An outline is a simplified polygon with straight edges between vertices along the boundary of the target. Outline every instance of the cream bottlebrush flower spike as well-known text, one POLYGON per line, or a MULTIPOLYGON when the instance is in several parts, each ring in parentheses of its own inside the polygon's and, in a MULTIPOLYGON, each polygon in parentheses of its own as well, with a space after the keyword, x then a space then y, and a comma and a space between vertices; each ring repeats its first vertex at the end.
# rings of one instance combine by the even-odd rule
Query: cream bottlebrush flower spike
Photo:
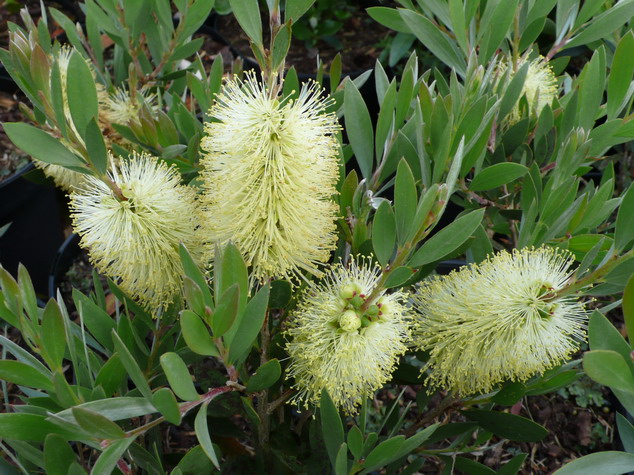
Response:
POLYGON ((389 380, 400 355, 407 351, 406 342, 409 337, 409 321, 403 303, 406 297, 405 293, 380 294, 372 302, 365 302, 376 286, 381 272, 381 268, 362 258, 346 267, 341 264, 334 265, 319 284, 311 283, 296 311, 292 314, 286 335, 291 340, 285 345, 291 360, 286 377, 295 379, 294 386, 298 391, 292 402, 302 405, 318 404, 322 389, 326 389, 335 404, 349 414, 355 413, 359 404, 389 380))
POLYGON ((245 81, 231 80, 225 84, 209 114, 216 120, 205 124, 206 135, 201 142, 206 155, 202 161, 205 194, 201 198, 206 216, 204 223, 211 253, 215 244, 231 240, 240 248, 248 264, 253 266, 252 276, 259 281, 274 277, 292 279, 304 271, 319 275, 318 265, 327 261, 336 241, 335 226, 337 208, 331 198, 336 192, 339 144, 335 135, 340 129, 335 114, 324 113, 330 102, 320 97, 321 91, 315 83, 303 86, 297 100, 276 97, 251 75, 245 81))
POLYGON ((578 347, 578 341, 585 339, 586 313, 583 305, 573 296, 554 298, 555 292, 563 287, 573 272, 569 270, 574 261, 570 254, 550 248, 543 247, 538 249, 528 248, 510 253, 502 251, 479 265, 472 265, 446 276, 434 278, 420 286, 414 297, 414 307, 418 313, 413 332, 415 345, 424 350, 430 350, 430 358, 426 369, 430 371, 429 380, 431 387, 450 389, 460 396, 489 392, 504 380, 523 381, 565 361, 578 347))
MULTIPOLYGON (((529 60, 525 58, 517 65, 518 70, 528 61, 530 61, 524 85, 520 97, 526 96, 530 109, 530 113, 537 117, 546 105, 552 103, 558 93, 558 88, 557 79, 547 59, 541 56, 533 60, 529 60)), ((519 100, 507 117, 508 124, 512 125, 516 123, 521 119, 519 100)), ((508 67, 508 63, 503 63, 500 70, 502 76, 508 67)), ((512 80, 513 73, 508 81, 512 80)))
POLYGON ((191 188, 181 185, 178 172, 150 155, 135 155, 128 160, 120 160, 120 164, 111 166, 110 176, 128 200, 119 201, 105 183, 95 177, 87 177, 85 185, 79 188, 71 195, 71 206, 74 228, 81 236, 81 246, 89 251, 90 258, 100 272, 118 281, 121 288, 152 311, 167 306, 181 287, 182 265, 178 254, 179 243, 183 242, 194 256, 200 256, 200 247, 197 232, 195 193, 191 188))
POLYGON ((103 118, 108 122, 126 125, 130 122, 135 122, 139 120, 139 113, 143 104, 147 104, 150 110, 154 112, 158 110, 157 99, 157 95, 145 89, 136 90, 136 99, 132 98, 129 91, 122 88, 117 88, 111 93, 104 91, 99 95, 100 109, 103 113, 103 118))

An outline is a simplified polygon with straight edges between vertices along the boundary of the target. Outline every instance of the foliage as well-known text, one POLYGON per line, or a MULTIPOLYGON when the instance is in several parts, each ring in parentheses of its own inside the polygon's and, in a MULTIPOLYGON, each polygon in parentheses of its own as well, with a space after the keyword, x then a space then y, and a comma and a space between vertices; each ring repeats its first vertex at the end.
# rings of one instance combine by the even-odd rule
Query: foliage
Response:
MULTIPOLYGON (((292 184, 279 160, 304 160, 303 193, 319 186, 301 142, 326 140, 337 161, 336 192, 323 198, 336 213, 337 230, 310 229, 333 237, 335 251, 300 269, 300 279, 290 282, 276 274, 256 273, 245 243, 228 235, 203 244, 210 248, 203 263, 194 246, 162 229, 170 239, 153 239, 156 200, 138 203, 133 192, 142 180, 127 183, 116 175, 132 157, 148 154, 176 170, 189 193, 204 197, 215 180, 202 180, 203 165, 216 172, 228 154, 226 141, 201 140, 227 120, 218 113, 225 70, 220 55, 208 66, 196 54, 203 40, 192 37, 213 8, 213 0, 133 1, 85 0, 86 24, 78 25, 52 7, 36 22, 24 12, 24 26, 11 25, 9 50, 0 50, 0 60, 32 104, 22 106, 30 122, 2 124, 11 141, 57 173, 90 174, 90 180, 67 185, 74 196, 96 181, 114 209, 125 209, 132 227, 143 207, 153 218, 143 222, 137 243, 122 232, 109 238, 127 252, 99 255, 98 270, 114 263, 129 272, 114 272, 106 290, 95 275, 94 293, 73 292, 74 315, 60 296, 40 308, 26 269, 21 267, 16 279, 0 267, 0 317, 6 324, 0 367, 5 410, 0 416, 0 446, 8 458, 1 466, 10 473, 208 473, 223 472, 322 473, 417 472, 431 457, 446 468, 475 473, 493 472, 473 458, 499 441, 537 442, 547 435, 546 429, 530 419, 504 410, 525 398, 559 390, 580 377, 580 360, 488 383, 483 393, 455 394, 449 387, 429 385, 429 353, 406 348, 406 330, 389 352, 383 339, 366 337, 397 313, 404 323, 417 318, 405 293, 420 293, 419 283, 431 277, 444 260, 462 258, 465 264, 479 264, 495 252, 546 247, 571 256, 571 267, 557 287, 536 279, 535 312, 511 322, 518 326, 548 320, 551 304, 620 294, 629 335, 634 327, 633 224, 634 187, 615 165, 634 136, 632 33, 625 25, 634 13, 634 1, 600 2, 521 0, 402 2, 400 8, 372 7, 368 14, 403 35, 399 41, 418 41, 431 52, 436 67, 423 69, 417 53, 411 53, 399 77, 389 78, 380 62, 356 79, 341 78, 341 63, 334 61, 329 72, 331 96, 319 109, 308 108, 301 88, 294 69, 286 69, 286 57, 297 21, 314 5, 312 0, 267 1, 269 32, 263 26, 258 0, 229 0, 230 8, 249 39, 262 75, 250 77, 262 98, 237 99, 226 107, 257 106, 265 112, 248 116, 267 145, 233 155, 248 164, 234 191, 248 194, 262 176, 274 176, 269 193, 236 212, 251 217, 259 236, 274 236, 289 253, 292 231, 279 222, 280 202, 290 208, 305 195, 286 193, 292 184), (127 277, 148 264, 133 248, 147 238, 157 245, 151 262, 177 269, 175 288, 157 304, 124 292, 127 277), (389 373, 397 355, 406 350, 392 376, 381 374, 368 383, 366 370, 354 374, 355 392, 346 386, 354 369, 345 341, 372 341, 373 355, 389 373), (333 346, 305 352, 292 364, 293 326, 323 315, 333 346), (309 135, 281 135, 292 125, 278 119, 295 106, 319 118, 325 112, 342 120, 344 134, 334 124, 309 135), (530 65, 540 60, 556 74, 557 89, 548 104, 539 104, 530 65), (298 411, 294 365, 311 372, 310 401, 298 411), (355 258, 368 262, 371 277, 335 278, 320 265, 330 264, 346 277, 355 258), (168 433, 186 436, 186 454, 170 452, 168 433), (379 109, 375 115, 360 87, 374 83, 379 109), (321 381, 328 361, 336 366, 337 380, 321 381), (50 40, 55 26, 63 30, 70 46, 50 40), (585 175, 597 167, 604 173, 595 181, 585 175)), ((634 366, 630 344, 598 309, 588 323, 589 350, 583 357, 583 370, 592 379, 611 388, 626 409, 634 413, 634 366)), ((590 454, 561 469, 559 473, 620 473, 634 467, 634 427, 621 417, 618 428, 626 451, 590 454)), ((210 239, 213 216, 198 219, 193 205, 190 217, 202 241, 210 239)), ((508 352, 549 344, 548 337, 522 345, 512 336, 505 340, 508 352)), ((516 453, 497 473, 518 473, 527 454, 516 453)), ((529 270, 503 282, 511 293, 533 274, 529 270)), ((234 88, 246 87, 238 63, 228 69, 234 88)), ((186 211, 166 209, 164 223, 182 222, 186 211)), ((487 340, 510 335, 490 319, 487 340)), ((104 243, 98 238, 86 245, 93 258, 104 243)), ((133 277, 135 290, 152 279, 133 277)))

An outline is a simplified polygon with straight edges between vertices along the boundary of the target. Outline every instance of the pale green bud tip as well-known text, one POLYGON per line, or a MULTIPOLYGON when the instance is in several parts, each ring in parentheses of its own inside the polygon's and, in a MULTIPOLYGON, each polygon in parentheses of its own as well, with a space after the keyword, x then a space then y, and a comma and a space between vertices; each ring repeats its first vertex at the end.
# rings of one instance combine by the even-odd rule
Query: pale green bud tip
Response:
POLYGON ((352 283, 350 283, 345 285, 341 288, 340 293, 341 298, 348 300, 353 298, 361 293, 361 289, 359 285, 352 283))
POLYGON ((339 324, 341 329, 347 332, 353 332, 357 330, 361 325, 361 321, 357 313, 353 310, 346 310, 341 316, 339 320, 339 324))

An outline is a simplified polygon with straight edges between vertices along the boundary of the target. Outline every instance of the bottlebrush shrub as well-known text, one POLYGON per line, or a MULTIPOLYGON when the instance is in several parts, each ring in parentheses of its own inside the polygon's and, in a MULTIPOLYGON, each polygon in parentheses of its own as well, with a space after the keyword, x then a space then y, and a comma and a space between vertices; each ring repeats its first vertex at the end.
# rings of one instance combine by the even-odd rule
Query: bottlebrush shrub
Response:
MULTIPOLYGON (((631 346, 603 314, 622 303, 627 329, 633 331, 634 189, 623 165, 634 132, 632 111, 634 34, 623 26, 634 12, 629 0, 606 7, 597 2, 471 2, 369 9, 370 15, 399 31, 399 41, 418 39, 430 50, 422 63, 414 52, 391 80, 380 64, 356 78, 343 78, 339 59, 317 75, 318 83, 301 84, 285 63, 294 24, 312 2, 269 2, 270 43, 265 48, 257 1, 231 0, 231 9, 250 40, 261 73, 242 74, 237 62, 226 79, 220 55, 208 66, 195 56, 203 40, 191 38, 213 7, 211 1, 110 2, 86 1, 83 28, 52 7, 36 24, 26 12, 23 26, 11 26, 9 50, 0 50, 0 59, 32 104, 22 107, 31 123, 3 123, 7 136, 34 158, 83 179, 69 186, 75 227, 98 270, 110 278, 105 289, 95 273, 94 291, 38 305, 26 268, 15 278, 0 268, 0 316, 7 324, 2 336, 0 440, 4 469, 12 473, 322 473, 447 471, 490 472, 478 455, 495 445, 509 451, 501 473, 518 473, 526 456, 518 442, 538 442, 548 434, 541 425, 506 409, 526 397, 556 391, 584 373, 609 388, 630 412, 634 412, 631 346), (380 108, 374 117, 359 89, 370 79, 380 108), (434 274, 441 260, 460 259, 465 265, 446 277, 434 274), (57 26, 65 31, 69 46, 50 41, 57 26), (588 48, 566 68, 566 59, 582 44, 588 48), (585 337, 591 351, 572 353, 585 337), (585 175, 600 168, 601 178, 585 175), (422 70, 432 60, 438 68, 422 70)), ((632 470, 633 453, 613 452, 583 456, 559 473, 632 470)), ((625 442, 634 436, 625 418, 618 425, 625 442)))

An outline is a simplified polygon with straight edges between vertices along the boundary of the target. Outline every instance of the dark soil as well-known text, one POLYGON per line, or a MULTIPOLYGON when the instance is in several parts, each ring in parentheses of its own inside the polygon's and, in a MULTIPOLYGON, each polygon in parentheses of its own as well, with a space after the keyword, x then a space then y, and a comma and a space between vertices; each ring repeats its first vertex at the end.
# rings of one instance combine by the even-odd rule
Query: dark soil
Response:
MULTIPOLYGON (((29 162, 28 156, 14 146, 5 133, 3 128, 0 128, 0 182, 9 178, 14 175, 16 171, 26 166, 29 162)), ((23 116, 18 107, 18 99, 14 96, 5 92, 0 91, 0 123, 9 122, 20 122, 24 120, 23 116)))
MULTIPOLYGON (((391 32, 373 20, 363 12, 359 12, 346 19, 343 26, 336 36, 342 45, 342 49, 336 49, 325 41, 319 40, 314 48, 307 48, 305 44, 298 40, 293 40, 286 61, 286 68, 294 66, 298 73, 312 75, 317 72, 317 56, 324 65, 326 73, 329 69, 330 65, 337 54, 341 54, 343 71, 349 73, 361 72, 373 68, 381 51, 377 45, 391 32)), ((254 61, 248 38, 244 33, 232 15, 218 17, 216 23, 216 29, 230 44, 244 56, 254 61)))
MULTIPOLYGON (((71 314, 72 319, 76 311, 72 296, 73 289, 76 289, 82 293, 88 295, 95 290, 92 274, 94 268, 89 259, 87 251, 81 250, 58 284, 59 289, 67 308, 71 314)), ((106 293, 108 300, 108 289, 106 277, 99 276, 101 285, 106 293)))

